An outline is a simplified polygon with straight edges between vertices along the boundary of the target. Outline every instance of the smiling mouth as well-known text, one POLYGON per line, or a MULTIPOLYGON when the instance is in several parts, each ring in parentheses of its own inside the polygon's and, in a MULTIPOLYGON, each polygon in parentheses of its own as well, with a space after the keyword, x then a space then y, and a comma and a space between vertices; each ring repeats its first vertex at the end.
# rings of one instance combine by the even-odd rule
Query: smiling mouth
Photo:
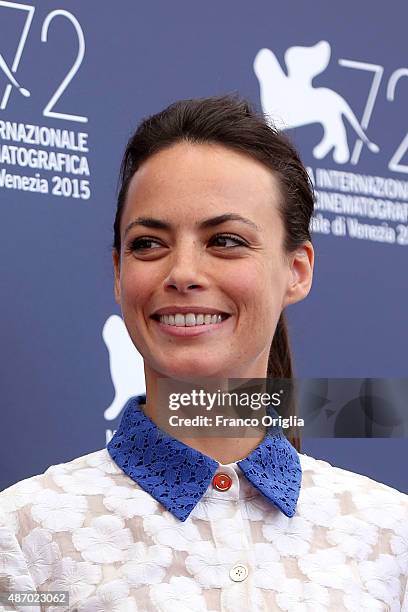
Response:
POLYGON ((198 314, 192 313, 182 314, 178 313, 173 315, 152 315, 151 318, 164 325, 168 325, 170 327, 205 327, 217 324, 222 322, 232 315, 226 314, 198 314))

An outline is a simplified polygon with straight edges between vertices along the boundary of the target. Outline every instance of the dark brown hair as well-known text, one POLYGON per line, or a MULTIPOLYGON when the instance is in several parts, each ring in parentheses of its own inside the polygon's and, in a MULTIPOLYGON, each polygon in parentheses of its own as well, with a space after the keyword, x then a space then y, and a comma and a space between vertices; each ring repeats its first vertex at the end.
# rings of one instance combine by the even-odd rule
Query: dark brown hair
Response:
MULTIPOLYGON (((128 142, 121 165, 119 190, 116 215, 114 225, 114 249, 120 254, 121 245, 120 224, 129 184, 134 174, 143 162, 153 154, 180 141, 220 144, 246 154, 260 161, 278 177, 282 195, 279 210, 285 229, 284 250, 289 254, 311 239, 309 227, 314 205, 313 188, 306 170, 296 150, 286 136, 277 130, 263 114, 257 112, 248 101, 235 94, 220 96, 176 101, 162 111, 143 120, 128 142)), ((269 353, 267 377, 293 379, 293 367, 286 318, 282 311, 269 353)))

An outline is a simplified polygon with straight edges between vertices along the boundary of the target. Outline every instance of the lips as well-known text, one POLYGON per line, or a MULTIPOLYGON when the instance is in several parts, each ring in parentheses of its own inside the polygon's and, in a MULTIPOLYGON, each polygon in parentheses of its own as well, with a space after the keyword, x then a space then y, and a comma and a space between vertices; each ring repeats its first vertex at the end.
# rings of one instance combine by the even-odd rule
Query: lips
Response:
POLYGON ((196 337, 200 336, 211 337, 215 334, 218 334, 221 330, 228 329, 229 325, 229 321, 233 318, 229 315, 226 315, 222 320, 215 323, 207 324, 183 325, 173 325, 162 321, 160 315, 154 315, 150 317, 154 322, 153 324, 155 329, 157 329, 159 333, 168 336, 172 336, 184 338, 196 337))
POLYGON ((173 305, 173 306, 164 307, 157 310, 150 316, 156 319, 161 315, 168 314, 186 314, 190 313, 195 314, 212 314, 230 315, 230 313, 212 307, 198 306, 177 306, 173 305))
MULTIPOLYGON (((190 314, 188 313, 195 314, 202 314, 207 315, 205 314, 216 315, 221 314, 221 319, 224 320, 230 317, 230 315, 226 313, 217 313, 219 312, 206 313, 202 311, 201 312, 193 313, 190 309, 189 311, 184 314, 190 314)), ((154 314, 149 317, 157 321, 160 321, 161 319, 162 314, 154 314)), ((167 314, 174 314, 174 315, 178 314, 182 314, 183 313, 172 311, 174 312, 170 312, 167 314)), ((165 314, 167 313, 162 313, 165 314)))

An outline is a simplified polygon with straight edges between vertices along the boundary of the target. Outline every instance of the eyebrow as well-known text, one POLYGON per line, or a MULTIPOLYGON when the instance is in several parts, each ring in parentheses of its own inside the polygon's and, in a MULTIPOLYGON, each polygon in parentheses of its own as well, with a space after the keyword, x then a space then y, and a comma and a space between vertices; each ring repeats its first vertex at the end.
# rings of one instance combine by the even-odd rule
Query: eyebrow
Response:
MULTIPOLYGON (((236 221, 243 222, 259 232, 262 230, 252 221, 236 213, 227 213, 214 217, 208 218, 196 224, 200 230, 214 227, 228 221, 236 221)), ((149 217, 139 217, 129 223, 125 230, 124 237, 130 230, 130 229, 136 226, 141 226, 156 229, 171 230, 173 226, 169 222, 149 217)))

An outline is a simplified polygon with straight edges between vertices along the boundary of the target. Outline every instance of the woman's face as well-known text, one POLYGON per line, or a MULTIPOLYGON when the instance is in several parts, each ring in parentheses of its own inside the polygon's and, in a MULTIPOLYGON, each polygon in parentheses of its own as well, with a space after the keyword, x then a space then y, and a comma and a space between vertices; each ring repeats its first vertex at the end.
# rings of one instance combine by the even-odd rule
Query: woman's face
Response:
MULTIPOLYGON (((264 165, 246 155, 219 145, 178 143, 153 155, 140 167, 131 180, 121 222, 121 251, 119 259, 114 250, 115 288, 116 301, 121 304, 124 321, 134 344, 144 358, 146 378, 169 377, 187 381, 199 377, 215 376, 240 378, 265 377, 270 346, 281 311, 288 303, 302 299, 293 289, 300 268, 292 256, 286 256, 283 250, 284 228, 278 212, 280 193, 278 181, 264 165), (167 307, 172 314, 182 307, 193 313, 222 313, 222 323, 181 327, 160 322, 157 311, 167 307)), ((194 323, 194 318, 187 316, 187 323, 194 323)))

